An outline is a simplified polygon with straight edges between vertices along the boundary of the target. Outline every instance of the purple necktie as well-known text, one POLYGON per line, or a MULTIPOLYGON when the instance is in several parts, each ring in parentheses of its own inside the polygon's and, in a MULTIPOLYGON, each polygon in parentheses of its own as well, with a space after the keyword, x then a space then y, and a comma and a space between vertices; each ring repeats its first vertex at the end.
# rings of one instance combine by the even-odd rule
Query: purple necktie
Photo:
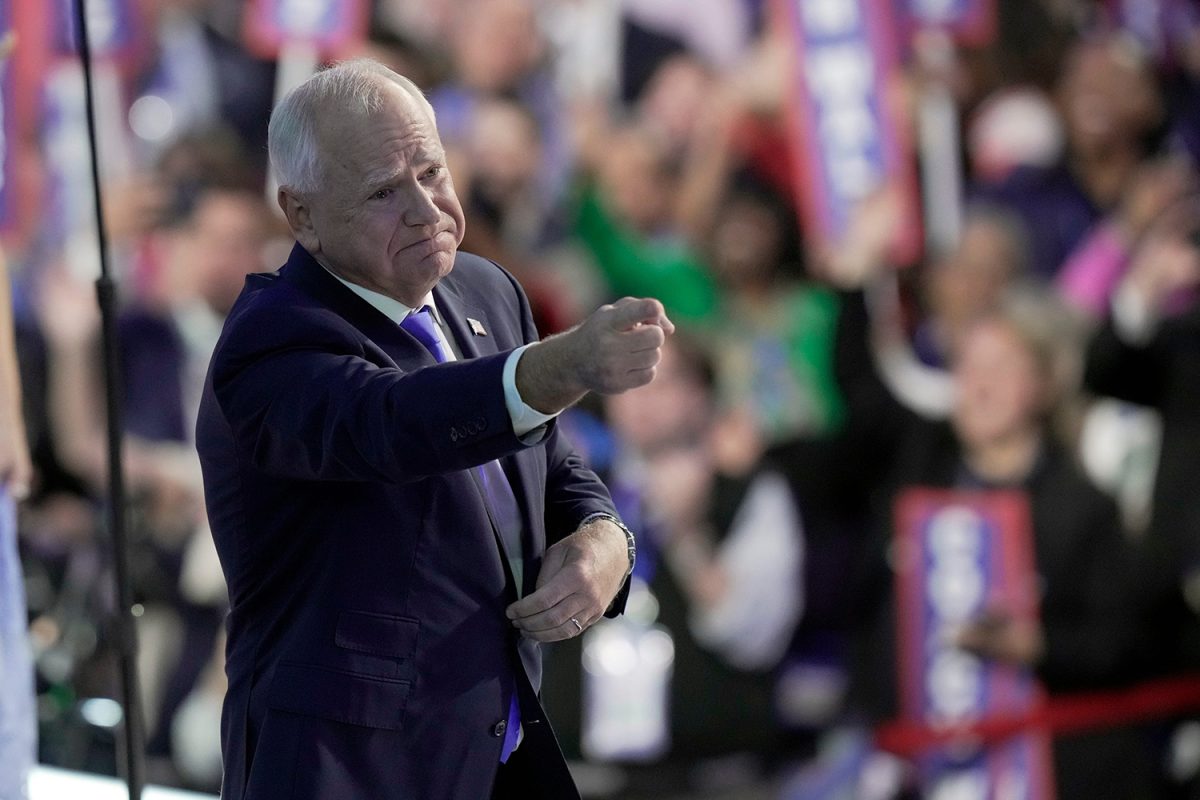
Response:
MULTIPOLYGON (((494 521, 498 528, 515 582, 518 596, 522 594, 523 569, 522 550, 522 521, 516 497, 500 463, 494 460, 477 467, 476 472, 494 521)), ((400 324, 403 329, 412 335, 441 363, 453 360, 446 341, 438 335, 437 324, 428 305, 423 306, 408 315, 400 324)), ((514 690, 506 723, 505 736, 500 761, 506 762, 518 743, 520 727, 520 713, 517 694, 514 690)))

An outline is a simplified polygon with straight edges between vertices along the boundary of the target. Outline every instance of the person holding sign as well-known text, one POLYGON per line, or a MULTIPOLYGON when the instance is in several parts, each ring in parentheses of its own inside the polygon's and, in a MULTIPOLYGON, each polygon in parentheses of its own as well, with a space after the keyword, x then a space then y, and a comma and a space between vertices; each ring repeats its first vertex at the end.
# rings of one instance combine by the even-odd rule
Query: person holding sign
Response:
POLYGON ((414 84, 373 61, 359 59, 319 72, 287 95, 272 113, 268 148, 281 182, 277 198, 298 243, 279 272, 251 277, 228 319, 213 357, 196 431, 210 522, 230 592, 223 742, 226 799, 578 797, 540 704, 541 642, 576 637, 602 616, 621 613, 634 557, 633 537, 617 518, 607 491, 559 435, 554 416, 589 392, 616 393, 651 382, 670 323, 657 300, 626 298, 602 307, 572 331, 538 342, 522 288, 497 264, 457 250, 465 225, 431 108, 414 84))
MULTIPOLYGON (((1142 668, 1142 634, 1136 627, 1134 588, 1127 580, 1131 554, 1121 536, 1116 505, 1087 479, 1060 438, 1074 385, 1078 348, 1066 316, 1045 291, 1009 289, 963 326, 951 361, 952 400, 947 421, 931 421, 908 409, 888 390, 873 367, 867 305, 862 291, 845 292, 839 325, 838 374, 850 411, 846 435, 830 446, 844 449, 842 463, 862 482, 863 505, 874 500, 876 539, 865 544, 853 590, 857 631, 850 696, 852 705, 876 722, 893 717, 899 708, 896 676, 906 631, 898 626, 920 627, 898 611, 892 594, 907 561, 895 555, 902 500, 916 490, 934 490, 942 497, 956 494, 967 507, 975 496, 1003 494, 1021 498, 1025 519, 999 534, 1004 539, 1028 538, 1035 576, 1020 576, 1020 585, 1036 585, 1035 614, 1026 605, 1013 607, 984 598, 940 637, 961 656, 955 664, 1004 665, 1034 674, 1050 694, 1112 685, 1136 677, 1142 668)), ((1153 772, 1148 746, 1125 729, 1059 738, 1054 744, 1053 769, 1059 797, 1135 797, 1153 772)), ((884 260, 887 223, 878 219, 826 259, 825 273, 845 288, 870 280, 884 260)), ((983 716, 994 712, 968 704, 976 700, 962 671, 941 674, 936 691, 953 694, 946 706, 983 716)), ((940 586, 951 590, 974 586, 975 576, 958 573, 940 586)), ((862 218, 880 209, 864 205, 862 218)))

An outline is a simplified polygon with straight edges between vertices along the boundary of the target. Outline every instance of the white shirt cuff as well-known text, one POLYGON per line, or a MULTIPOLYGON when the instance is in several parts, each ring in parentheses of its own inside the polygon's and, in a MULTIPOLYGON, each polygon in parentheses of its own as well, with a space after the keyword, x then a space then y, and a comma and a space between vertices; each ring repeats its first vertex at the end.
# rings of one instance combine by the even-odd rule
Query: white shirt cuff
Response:
POLYGON ((510 416, 515 435, 527 444, 536 444, 544 433, 544 426, 559 414, 543 414, 525 403, 516 386, 516 372, 519 361, 525 350, 532 345, 528 344, 514 350, 505 362, 502 378, 506 406, 510 416), (525 438, 531 434, 537 435, 531 440, 525 438))

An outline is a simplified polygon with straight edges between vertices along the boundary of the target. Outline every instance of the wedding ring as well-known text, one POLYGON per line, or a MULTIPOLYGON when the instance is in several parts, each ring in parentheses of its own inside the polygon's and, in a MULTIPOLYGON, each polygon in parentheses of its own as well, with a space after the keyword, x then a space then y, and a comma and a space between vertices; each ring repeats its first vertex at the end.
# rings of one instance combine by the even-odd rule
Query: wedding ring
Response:
POLYGON ((576 626, 577 632, 582 633, 584 629, 580 622, 576 618, 572 617, 570 621, 576 626))

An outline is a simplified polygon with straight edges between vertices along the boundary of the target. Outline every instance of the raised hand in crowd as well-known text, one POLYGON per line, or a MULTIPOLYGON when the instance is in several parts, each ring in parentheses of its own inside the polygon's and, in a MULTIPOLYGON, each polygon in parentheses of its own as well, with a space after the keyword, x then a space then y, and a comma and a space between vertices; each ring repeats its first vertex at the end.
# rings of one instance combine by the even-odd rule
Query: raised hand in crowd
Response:
POLYGON ((1176 292, 1200 285, 1200 229, 1197 222, 1200 211, 1200 198, 1193 197, 1170 208, 1153 223, 1133 255, 1125 285, 1128 292, 1132 293, 1145 312, 1156 315, 1166 310, 1167 303, 1176 292))
POLYGON ((1114 221, 1117 230, 1131 244, 1147 233, 1158 218, 1197 187, 1197 176, 1189 158, 1173 155, 1146 162, 1137 169, 1116 212, 1114 221))
POLYGON ((893 187, 885 187, 865 197, 851 217, 850 224, 839 242, 823 245, 817 249, 811 266, 815 274, 834 287, 845 290, 862 289, 880 277, 889 263, 888 254, 898 232, 903 216, 903 200, 899 191, 893 187))

